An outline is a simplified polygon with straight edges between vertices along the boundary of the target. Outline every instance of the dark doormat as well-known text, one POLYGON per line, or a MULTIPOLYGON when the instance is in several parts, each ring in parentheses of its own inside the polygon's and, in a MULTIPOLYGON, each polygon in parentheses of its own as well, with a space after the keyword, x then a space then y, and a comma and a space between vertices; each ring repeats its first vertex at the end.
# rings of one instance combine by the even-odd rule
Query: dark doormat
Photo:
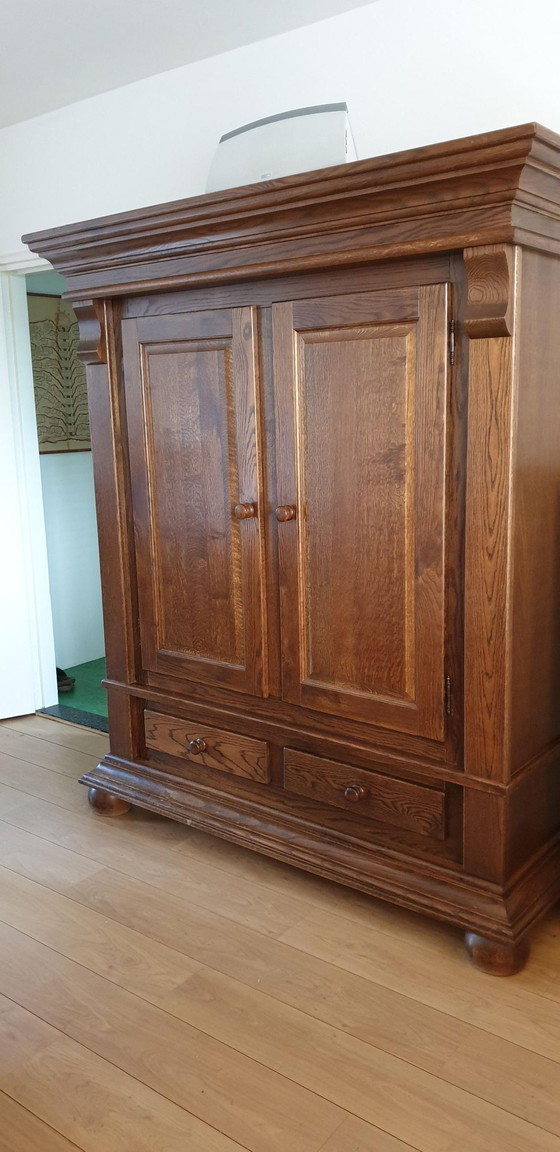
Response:
POLYGON ((109 731, 107 717, 88 712, 59 704, 39 710, 38 713, 58 718, 67 722, 97 730, 106 733, 109 731))

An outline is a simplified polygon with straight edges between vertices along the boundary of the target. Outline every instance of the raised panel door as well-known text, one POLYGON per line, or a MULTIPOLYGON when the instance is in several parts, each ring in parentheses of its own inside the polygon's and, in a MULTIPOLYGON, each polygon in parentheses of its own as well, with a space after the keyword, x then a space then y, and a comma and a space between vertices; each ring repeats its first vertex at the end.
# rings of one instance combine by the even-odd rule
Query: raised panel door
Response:
POLYGON ((264 636, 262 508, 258 405, 258 379, 254 309, 241 308, 126 319, 122 325, 139 596, 142 665, 147 671, 177 675, 266 696, 264 636))
POLYGON ((279 538, 284 698, 309 708, 438 739, 444 736, 444 634, 445 470, 447 363, 447 285, 437 285, 308 300, 273 307, 279 484, 279 538))

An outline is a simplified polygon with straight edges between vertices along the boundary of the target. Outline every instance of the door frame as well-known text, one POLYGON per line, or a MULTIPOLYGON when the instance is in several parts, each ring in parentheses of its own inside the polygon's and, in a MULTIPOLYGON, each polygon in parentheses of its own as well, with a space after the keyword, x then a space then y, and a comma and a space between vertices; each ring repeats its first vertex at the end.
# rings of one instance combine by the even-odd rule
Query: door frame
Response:
POLYGON ((55 655, 46 540, 33 386, 25 275, 34 271, 51 270, 48 261, 23 252, 0 255, 0 447, 0 489, 3 495, 3 561, 0 567, 0 597, 3 605, 0 652, 0 719, 27 714, 58 703, 55 655))

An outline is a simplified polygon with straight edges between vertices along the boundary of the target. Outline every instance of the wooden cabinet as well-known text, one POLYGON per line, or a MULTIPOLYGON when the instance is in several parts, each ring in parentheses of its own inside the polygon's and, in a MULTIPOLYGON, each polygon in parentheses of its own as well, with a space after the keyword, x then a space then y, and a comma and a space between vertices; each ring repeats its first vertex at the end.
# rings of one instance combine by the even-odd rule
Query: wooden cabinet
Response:
POLYGON ((26 240, 65 275, 80 322, 90 401, 105 608, 111 752, 84 780, 97 810, 114 813, 135 802, 344 883, 465 927, 472 959, 490 972, 513 973, 526 960, 528 928, 560 896, 560 611, 557 515, 560 474, 559 334, 560 282, 560 139, 535 124, 41 233, 26 240))

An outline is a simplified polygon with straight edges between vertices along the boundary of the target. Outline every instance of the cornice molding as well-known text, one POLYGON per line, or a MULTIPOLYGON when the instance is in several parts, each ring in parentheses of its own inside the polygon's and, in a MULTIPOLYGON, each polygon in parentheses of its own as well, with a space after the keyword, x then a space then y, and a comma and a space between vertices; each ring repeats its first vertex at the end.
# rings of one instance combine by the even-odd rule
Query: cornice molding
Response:
POLYGON ((560 253, 560 137, 535 124, 526 125, 304 174, 102 218, 26 236, 24 240, 68 279, 69 296, 96 296, 185 285, 208 283, 411 255, 499 244, 519 243, 560 253))

